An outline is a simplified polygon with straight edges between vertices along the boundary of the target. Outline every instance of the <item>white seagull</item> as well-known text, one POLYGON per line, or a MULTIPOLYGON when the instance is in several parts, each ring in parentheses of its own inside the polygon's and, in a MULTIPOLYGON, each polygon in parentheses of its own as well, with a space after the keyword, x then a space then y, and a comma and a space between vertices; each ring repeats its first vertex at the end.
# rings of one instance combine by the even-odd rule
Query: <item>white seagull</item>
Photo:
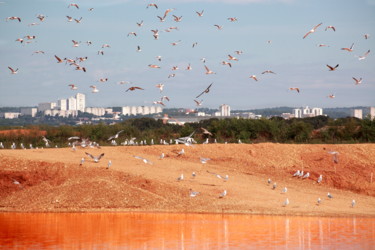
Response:
POLYGON ((87 155, 94 160, 95 164, 96 162, 97 164, 104 155, 104 153, 103 153, 98 156, 93 156, 92 154, 85 152, 86 156, 87 155))

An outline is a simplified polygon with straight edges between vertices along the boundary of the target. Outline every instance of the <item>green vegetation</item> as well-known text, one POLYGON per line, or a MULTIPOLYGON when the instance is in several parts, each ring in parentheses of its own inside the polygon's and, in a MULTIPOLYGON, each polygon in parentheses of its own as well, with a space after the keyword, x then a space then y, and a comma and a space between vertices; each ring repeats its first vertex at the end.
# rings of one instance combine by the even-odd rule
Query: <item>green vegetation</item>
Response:
POLYGON ((285 143, 367 143, 375 142, 375 121, 368 118, 362 120, 354 118, 341 118, 336 120, 323 116, 309 118, 285 120, 279 117, 274 117, 270 119, 219 119, 215 118, 207 120, 203 120, 198 123, 188 123, 183 126, 168 124, 163 124, 161 120, 157 120, 150 118, 143 118, 129 119, 125 121, 111 125, 103 123, 77 126, 65 125, 56 126, 46 125, 30 125, 23 127, 16 127, 12 126, 0 127, 0 140, 8 148, 12 142, 19 143, 23 142, 26 145, 32 142, 34 146, 43 146, 44 144, 38 131, 46 131, 46 137, 53 142, 53 145, 63 146, 67 146, 67 138, 74 136, 79 136, 97 142, 101 145, 109 145, 107 139, 121 130, 125 130, 121 134, 118 142, 135 137, 139 140, 147 140, 148 143, 153 138, 155 143, 159 143, 160 139, 168 140, 180 137, 186 136, 195 131, 194 139, 200 143, 206 140, 207 136, 202 133, 201 126, 207 129, 214 135, 209 138, 216 138, 218 142, 224 142, 233 143, 240 140, 245 143, 272 142, 285 143), (19 128, 32 130, 27 135, 21 135, 14 133, 2 134, 1 130, 12 129, 19 129, 19 128))

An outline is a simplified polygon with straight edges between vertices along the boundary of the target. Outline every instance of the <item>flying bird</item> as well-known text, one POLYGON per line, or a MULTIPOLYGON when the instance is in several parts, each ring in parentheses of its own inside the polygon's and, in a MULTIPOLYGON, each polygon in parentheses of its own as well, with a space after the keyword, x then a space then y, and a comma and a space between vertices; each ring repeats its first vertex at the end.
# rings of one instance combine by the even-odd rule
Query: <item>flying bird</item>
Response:
POLYGON ((319 26, 323 24, 321 23, 315 26, 303 36, 303 39, 305 39, 309 34, 314 33, 319 26))
POLYGON ((104 153, 103 153, 98 156, 93 156, 92 154, 85 152, 86 156, 87 155, 94 160, 95 164, 96 162, 97 164, 104 155, 104 153))
POLYGON ((256 81, 258 81, 258 80, 256 76, 257 75, 252 75, 248 78, 251 78, 256 81))
POLYGON ((332 155, 333 155, 333 162, 337 164, 339 162, 338 158, 339 152, 335 151, 329 151, 328 153, 332 155))
POLYGON ((74 3, 72 3, 68 5, 68 8, 72 6, 72 7, 76 7, 78 10, 79 8, 78 4, 74 3))
POLYGON ((213 83, 211 83, 206 89, 197 96, 195 97, 198 98, 202 95, 206 93, 209 93, 211 87, 213 83))
POLYGON ((203 134, 207 135, 212 136, 212 133, 210 132, 206 129, 202 127, 199 129, 201 129, 203 134))
POLYGON ((203 100, 199 101, 198 100, 194 100, 194 101, 196 104, 196 106, 201 106, 203 102, 203 100))
POLYGON ((162 92, 164 87, 164 84, 162 83, 155 85, 158 89, 159 87, 160 92, 162 92))
POLYGON ((221 26, 216 24, 213 26, 217 27, 218 30, 222 30, 223 26, 221 26))
POLYGON ((299 93, 300 93, 300 89, 296 87, 292 87, 288 89, 292 91, 294 90, 298 92, 299 93))
POLYGON ((216 74, 216 73, 212 71, 205 65, 206 66, 204 66, 206 70, 205 74, 216 74))
POLYGON ((369 50, 362 56, 355 56, 358 57, 358 60, 363 60, 367 57, 370 52, 370 50, 369 50))
POLYGON ((143 88, 135 86, 131 86, 133 87, 129 87, 125 92, 137 90, 145 90, 143 88))
POLYGON ((92 93, 98 93, 99 91, 95 85, 91 85, 90 88, 92 88, 92 93))
POLYGON ((196 14, 200 17, 202 17, 204 12, 204 10, 200 11, 202 12, 196 11, 196 14))
POLYGON ((79 88, 77 86, 73 84, 72 84, 67 85, 71 87, 69 88, 72 90, 76 90, 79 88))
POLYGON ((160 70, 160 66, 152 64, 147 65, 151 68, 159 68, 160 70))
POLYGON ((125 130, 120 130, 120 131, 115 134, 116 135, 110 136, 107 140, 109 141, 115 139, 117 139, 119 137, 120 133, 121 133, 125 130))
POLYGON ((353 77, 351 78, 355 81, 355 85, 361 84, 362 82, 362 78, 356 79, 358 78, 353 77))
POLYGON ((341 50, 345 50, 349 52, 352 52, 353 51, 354 43, 352 43, 352 45, 348 48, 341 48, 341 50))
POLYGON ((264 71, 260 74, 273 73, 271 74, 276 74, 276 73, 270 70, 265 70, 267 71, 264 71))
POLYGON ((327 26, 325 29, 326 32, 328 29, 332 29, 333 31, 337 31, 336 30, 334 26, 327 26))
POLYGON ((137 159, 143 160, 142 161, 146 164, 154 165, 153 164, 153 163, 149 160, 145 158, 138 156, 134 156, 136 155, 132 156, 137 159))
POLYGON ((20 17, 12 16, 13 17, 8 17, 7 16, 6 21, 11 20, 19 20, 17 21, 21 22, 21 18, 20 17))
POLYGON ((158 8, 157 4, 153 3, 149 3, 151 4, 148 4, 146 8, 153 7, 155 7, 157 10, 158 8))
POLYGON ((227 66, 232 67, 232 64, 226 61, 222 61, 222 65, 229 65, 227 66))
POLYGON ((326 66, 329 68, 329 71, 333 71, 337 69, 339 65, 338 63, 337 65, 333 67, 327 64, 326 66))
POLYGON ((335 98, 335 95, 334 94, 330 94, 329 96, 328 94, 328 98, 332 98, 331 99, 335 98))
POLYGON ((231 22, 233 22, 238 21, 236 17, 230 17, 226 19, 229 20, 231 22))
POLYGON ((15 71, 12 67, 8 66, 8 68, 11 72, 11 74, 17 74, 18 72, 18 67, 15 71))

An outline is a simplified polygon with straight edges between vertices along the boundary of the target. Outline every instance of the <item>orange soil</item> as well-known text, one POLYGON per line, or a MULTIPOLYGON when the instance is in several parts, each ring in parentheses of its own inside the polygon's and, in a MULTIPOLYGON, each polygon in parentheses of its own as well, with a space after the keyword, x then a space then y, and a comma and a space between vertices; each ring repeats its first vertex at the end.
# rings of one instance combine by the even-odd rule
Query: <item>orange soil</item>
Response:
POLYGON ((211 144, 188 147, 183 145, 157 146, 133 146, 103 147, 99 149, 78 149, 74 153, 71 148, 27 150, 0 150, 0 211, 44 212, 121 211, 228 213, 244 213, 251 214, 345 216, 351 215, 362 216, 375 216, 375 177, 371 183, 371 176, 375 171, 375 144, 334 145, 298 145, 263 143, 261 144, 211 144), (310 173, 310 178, 304 180, 291 176, 298 169, 310 173), (94 155, 106 153, 99 163, 95 163, 83 153, 88 152, 94 155), (332 155, 326 153, 331 150, 339 151, 339 164, 332 163, 332 155), (207 171, 230 176, 226 182, 207 171), (143 157, 153 162, 151 165, 133 157, 135 155, 143 157), (272 185, 267 184, 268 177, 277 183, 277 188, 272 191, 272 185), (189 188, 200 193, 197 197, 189 197, 189 188), (208 163, 202 164, 198 157, 206 157, 211 159, 208 163), (321 173, 324 181, 318 185, 316 181, 321 173), (227 196, 220 199, 219 194, 227 189, 227 196), (185 155, 177 156, 177 152, 185 148, 185 155), (282 205, 287 197, 291 203, 287 206, 282 205), (176 179, 183 173, 185 178, 182 182, 176 179), (331 201, 327 197, 327 191, 335 197, 331 201), (352 209, 351 202, 355 198, 357 205, 352 209), (280 191, 285 187, 289 188, 285 195, 280 191), (86 162, 79 166, 82 157, 86 157, 86 162), (319 196, 322 200, 321 205, 315 204, 319 196), (106 170, 108 160, 114 164, 106 170), (167 156, 163 159, 158 158, 162 152, 167 156), (20 181, 20 185, 13 184, 14 180, 20 181), (191 176, 191 172, 196 172, 196 178, 191 176))

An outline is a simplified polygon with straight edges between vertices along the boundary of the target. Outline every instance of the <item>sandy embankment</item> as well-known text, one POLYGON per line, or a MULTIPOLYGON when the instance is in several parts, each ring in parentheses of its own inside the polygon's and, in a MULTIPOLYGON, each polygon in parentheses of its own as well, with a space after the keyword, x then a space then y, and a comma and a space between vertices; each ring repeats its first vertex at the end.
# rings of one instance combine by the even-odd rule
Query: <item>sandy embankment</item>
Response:
POLYGON ((100 149, 78 149, 74 153, 70 148, 58 149, 16 150, 0 150, 0 211, 45 212, 112 211, 186 212, 272 214, 339 216, 355 215, 360 216, 375 216, 375 177, 371 184, 371 173, 375 173, 375 144, 335 145, 290 145, 265 143, 263 144, 212 144, 189 147, 182 145, 160 146, 104 147, 100 149), (100 163, 94 163, 86 157, 86 161, 83 166, 79 166, 80 159, 85 156, 86 151, 94 155, 105 154, 100 163), (310 173, 310 178, 303 180, 291 176, 298 169, 310 173), (334 164, 328 150, 339 151, 339 164, 334 164), (153 161, 153 166, 133 157, 135 154, 153 161), (230 176, 226 182, 207 171, 230 176), (268 177, 277 183, 277 188, 272 191, 272 185, 267 184, 268 177), (200 193, 197 197, 189 197, 189 188, 200 193), (201 164, 199 157, 206 157, 211 159, 207 164, 201 164), (316 181, 321 173, 324 181, 318 185, 316 181), (227 189, 227 196, 219 199, 219 194, 227 189), (286 208, 282 205, 286 198, 291 202, 286 208), (177 152, 185 148, 185 155, 177 156, 177 152), (185 178, 182 182, 176 179, 183 173, 185 178), (335 197, 330 201, 327 197, 328 191, 335 197), (114 164, 106 170, 108 159, 114 164), (352 209, 351 202, 355 198, 357 205, 352 209), (323 200, 320 205, 315 204, 319 197, 323 200), (162 152, 167 156, 163 159, 158 159, 162 152), (281 192, 284 187, 288 188, 286 195, 281 192), (13 184, 14 180, 20 181, 20 185, 13 184), (196 178, 191 177, 192 172, 196 172, 196 178))

